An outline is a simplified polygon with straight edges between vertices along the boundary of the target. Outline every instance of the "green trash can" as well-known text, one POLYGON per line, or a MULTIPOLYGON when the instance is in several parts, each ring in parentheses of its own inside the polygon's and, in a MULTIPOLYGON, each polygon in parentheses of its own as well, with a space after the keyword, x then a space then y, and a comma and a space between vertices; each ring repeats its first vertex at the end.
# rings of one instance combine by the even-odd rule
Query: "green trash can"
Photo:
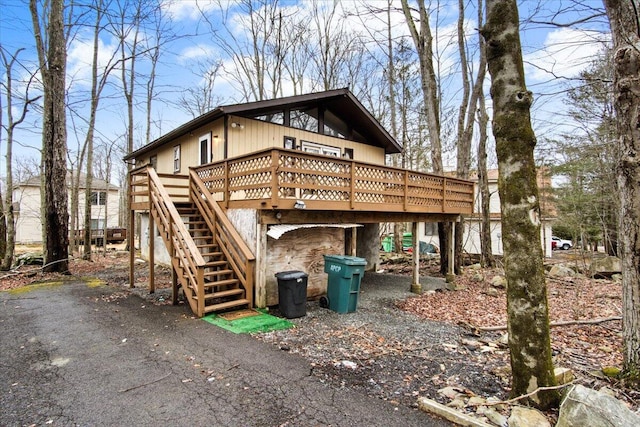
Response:
POLYGON ((360 286, 361 281, 367 261, 365 259, 352 256, 340 255, 324 255, 325 265, 324 270, 328 275, 327 295, 328 303, 328 308, 339 313, 356 312, 360 286))

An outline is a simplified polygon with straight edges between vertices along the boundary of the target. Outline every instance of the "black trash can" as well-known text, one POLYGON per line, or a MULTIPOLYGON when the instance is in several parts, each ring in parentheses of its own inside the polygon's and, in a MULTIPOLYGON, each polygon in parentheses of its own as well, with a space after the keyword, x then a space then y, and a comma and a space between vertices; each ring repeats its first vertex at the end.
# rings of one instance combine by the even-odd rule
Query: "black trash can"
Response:
POLYGON ((287 318, 294 318, 301 317, 306 315, 307 286, 308 274, 301 271, 283 271, 275 274, 278 282, 279 308, 282 315, 287 318))

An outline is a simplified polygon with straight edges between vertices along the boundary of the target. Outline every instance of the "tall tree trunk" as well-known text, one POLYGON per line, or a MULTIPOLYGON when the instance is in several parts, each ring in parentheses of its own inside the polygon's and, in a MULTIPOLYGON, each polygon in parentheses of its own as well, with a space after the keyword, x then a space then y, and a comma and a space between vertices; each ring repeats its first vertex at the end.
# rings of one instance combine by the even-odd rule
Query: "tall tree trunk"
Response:
POLYGON ((479 99, 478 123, 479 129, 478 160, 478 190, 480 197, 480 233, 481 255, 481 264, 483 267, 492 268, 496 266, 496 261, 492 251, 491 229, 490 206, 490 196, 487 172, 487 150, 486 146, 487 136, 487 129, 489 120, 484 99, 484 94, 482 93, 479 99))
POLYGON ((619 251, 622 261, 624 372, 636 380, 640 380, 640 159, 638 155, 640 151, 640 75, 637 68, 640 63, 640 30, 637 25, 640 20, 640 1, 604 0, 614 42, 614 99, 620 156, 617 168, 617 179, 620 198, 619 251))
MULTIPOLYGON (((436 174, 443 174, 442 147, 440 133, 440 105, 438 95, 438 88, 437 77, 434 65, 433 40, 429 21, 428 10, 424 0, 418 0, 420 26, 418 31, 407 0, 401 0, 402 8, 418 55, 425 116, 426 114, 431 154, 432 171, 436 174)), ((454 243, 449 241, 451 224, 446 223, 438 223, 438 231, 440 247, 440 269, 442 274, 447 274, 450 260, 448 254, 450 245, 454 243)))
MULTIPOLYGON (((478 159, 478 192, 480 196, 480 235, 481 257, 480 262, 483 267, 492 268, 496 266, 496 262, 492 249, 489 186, 487 172, 487 131, 489 120, 486 107, 484 95, 483 84, 478 87, 479 94, 478 97, 478 109, 477 116, 479 131, 479 139, 477 155, 478 159)), ((483 67, 486 71, 486 46, 484 42, 484 38, 480 34, 480 48, 481 62, 484 63, 483 67)), ((478 22, 483 23, 483 13, 482 0, 478 0, 478 22)))
POLYGON ((43 139, 44 189, 46 224, 45 266, 43 270, 49 272, 69 272, 68 253, 68 201, 66 173, 66 153, 67 149, 66 132, 66 106, 65 102, 66 88, 65 84, 66 72, 66 43, 63 18, 64 0, 50 0, 46 40, 48 44, 46 55, 36 0, 30 0, 30 6, 44 90, 43 117, 43 139))
MULTIPOLYGON (((512 374, 512 395, 523 395, 542 387, 555 385, 551 352, 547 295, 540 237, 540 206, 533 152, 536 142, 530 119, 530 107, 533 100, 532 93, 526 90, 519 33, 519 21, 516 0, 488 0, 487 5, 487 20, 482 32, 487 44, 487 56, 489 71, 492 77, 491 90, 494 111, 493 126, 499 170, 499 191, 501 202, 505 271, 507 280, 507 304, 508 332, 512 374)), ((545 409, 557 405, 559 397, 557 391, 540 391, 525 400, 530 404, 545 409)))
MULTIPOLYGON (((464 34, 464 0, 459 0, 458 5, 459 12, 458 23, 458 45, 462 74, 463 98, 460 105, 458 117, 457 144, 457 177, 464 179, 469 179, 471 160, 471 149, 476 113, 476 107, 482 92, 482 86, 484 82, 486 73, 486 57, 483 38, 479 34, 479 45, 480 57, 477 75, 473 85, 470 84, 469 67, 466 55, 466 46, 464 34)), ((455 273, 459 275, 462 264, 465 217, 463 214, 460 221, 455 224, 455 254, 454 267, 455 273)), ((478 25, 482 26, 482 0, 478 1, 478 25)))

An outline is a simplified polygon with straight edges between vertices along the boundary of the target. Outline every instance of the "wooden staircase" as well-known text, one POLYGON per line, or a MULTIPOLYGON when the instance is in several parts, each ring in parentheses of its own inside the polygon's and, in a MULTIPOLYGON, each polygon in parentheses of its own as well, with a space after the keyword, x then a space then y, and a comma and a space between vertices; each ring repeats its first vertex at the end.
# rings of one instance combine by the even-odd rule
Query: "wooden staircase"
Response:
MULTIPOLYGON (((204 313, 220 312, 234 309, 247 308, 251 307, 251 301, 246 298, 246 293, 225 255, 216 242, 213 234, 199 210, 193 204, 184 206, 176 207, 188 231, 205 262, 203 275, 204 283, 204 293, 203 297, 204 303, 204 313)), ((202 296, 196 294, 192 298, 197 302, 202 296)))
MULTIPOLYGON (((190 202, 175 204, 155 170, 149 167, 146 171, 148 179, 135 181, 147 185, 149 212, 166 246, 171 258, 171 263, 185 297, 195 314, 200 317, 213 312, 219 312, 253 307, 253 281, 255 265, 255 258, 226 216, 223 210, 212 198, 205 186, 195 172, 190 172, 188 189, 190 202)), ((176 299, 177 288, 174 284, 174 302, 176 299)), ((171 185, 175 189, 181 186, 171 185)), ((181 190, 188 190, 184 185, 181 190)))

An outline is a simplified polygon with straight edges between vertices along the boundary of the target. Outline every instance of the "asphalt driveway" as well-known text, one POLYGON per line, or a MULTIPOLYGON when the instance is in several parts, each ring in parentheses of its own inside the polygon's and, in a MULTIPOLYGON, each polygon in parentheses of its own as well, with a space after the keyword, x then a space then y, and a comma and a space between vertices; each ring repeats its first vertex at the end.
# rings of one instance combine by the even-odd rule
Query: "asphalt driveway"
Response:
POLYGON ((0 426, 30 425, 55 426, 81 425, 138 426, 156 425, 177 426, 391 426, 444 426, 449 424, 419 411, 402 407, 343 388, 334 388, 311 375, 311 365, 304 359, 245 335, 236 335, 194 318, 185 306, 158 306, 116 288, 105 286, 90 287, 84 282, 75 281, 52 286, 32 286, 30 291, 16 294, 0 292, 0 426))

